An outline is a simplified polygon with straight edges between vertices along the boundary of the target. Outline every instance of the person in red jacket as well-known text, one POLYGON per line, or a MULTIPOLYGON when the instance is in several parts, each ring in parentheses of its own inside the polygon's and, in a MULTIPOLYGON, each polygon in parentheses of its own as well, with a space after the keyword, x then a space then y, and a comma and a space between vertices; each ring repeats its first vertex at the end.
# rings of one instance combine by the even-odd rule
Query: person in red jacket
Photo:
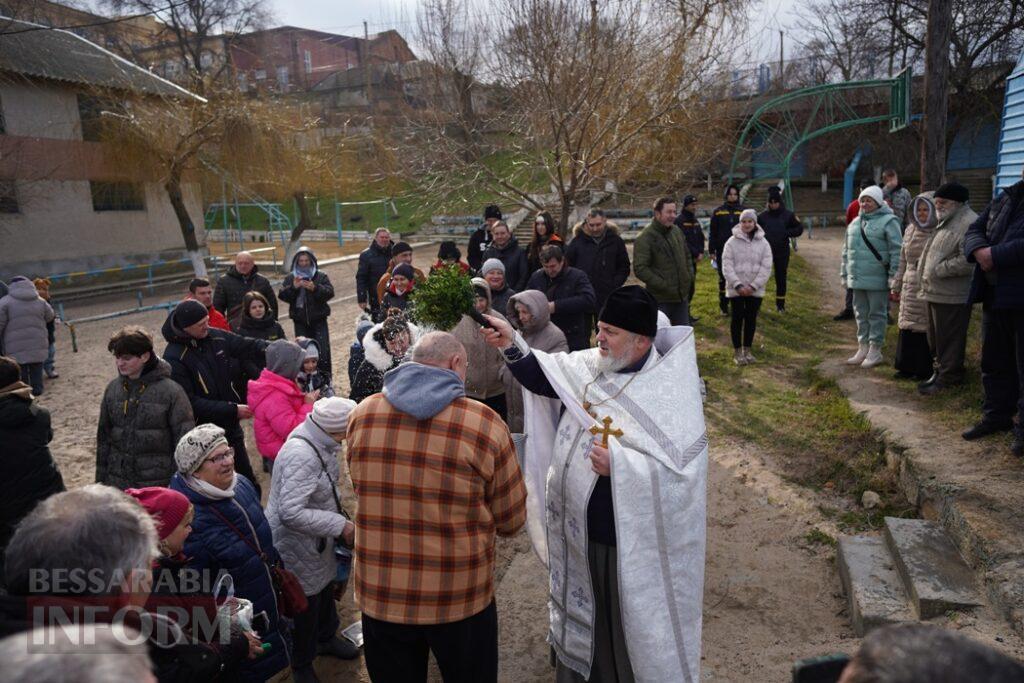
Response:
POLYGON ((209 314, 209 327, 230 332, 232 331, 226 317, 219 311, 213 307, 213 296, 214 290, 209 280, 202 278, 194 278, 189 285, 189 289, 190 295, 184 298, 197 300, 205 306, 209 314))

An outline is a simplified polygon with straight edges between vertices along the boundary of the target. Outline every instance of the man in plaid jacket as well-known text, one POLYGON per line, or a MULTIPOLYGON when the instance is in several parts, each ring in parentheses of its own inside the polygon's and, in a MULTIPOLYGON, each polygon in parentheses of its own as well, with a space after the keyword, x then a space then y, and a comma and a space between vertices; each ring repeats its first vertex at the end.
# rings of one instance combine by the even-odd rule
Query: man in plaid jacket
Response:
POLYGON ((512 536, 524 525, 526 491, 508 428, 491 408, 465 396, 464 382, 468 360, 465 348, 450 333, 431 332, 418 341, 411 361, 385 375, 383 392, 368 397, 350 414, 347 438, 350 472, 359 501, 356 525, 355 597, 362 614, 366 667, 372 681, 426 681, 428 650, 433 652, 445 681, 497 681, 498 661, 497 622, 493 583, 495 535, 512 536))

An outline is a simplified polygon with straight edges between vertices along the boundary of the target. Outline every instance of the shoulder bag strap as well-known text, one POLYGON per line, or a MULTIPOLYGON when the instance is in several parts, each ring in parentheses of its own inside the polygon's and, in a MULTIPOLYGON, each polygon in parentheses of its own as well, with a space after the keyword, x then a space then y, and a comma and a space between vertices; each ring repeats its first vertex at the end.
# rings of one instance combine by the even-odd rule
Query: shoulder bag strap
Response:
POLYGON ((859 221, 858 225, 860 232, 860 234, 864 242, 878 262, 884 264, 884 262, 880 254, 868 238, 864 229, 863 221, 859 221))
POLYGON ((301 436, 296 435, 292 437, 308 444, 313 450, 321 464, 323 473, 331 485, 331 490, 338 513, 349 519, 349 516, 341 504, 337 491, 337 485, 331 477, 327 470, 325 461, 317 447, 309 440, 301 436))
POLYGON ((266 563, 267 559, 265 554, 259 546, 255 544, 245 535, 225 516, 218 510, 215 507, 211 506, 210 511, 218 517, 262 559, 266 563))

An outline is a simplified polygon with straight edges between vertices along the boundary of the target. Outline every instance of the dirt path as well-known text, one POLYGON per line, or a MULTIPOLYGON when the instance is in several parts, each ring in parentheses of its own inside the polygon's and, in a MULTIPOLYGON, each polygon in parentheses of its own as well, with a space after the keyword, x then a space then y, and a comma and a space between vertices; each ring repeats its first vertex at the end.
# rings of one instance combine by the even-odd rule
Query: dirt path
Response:
MULTIPOLYGON (((816 494, 782 481, 771 461, 749 446, 714 441, 709 470, 708 536, 703 643, 703 679, 726 681, 785 680, 794 659, 834 651, 853 651, 858 642, 849 629, 831 548, 807 544, 804 537, 814 526, 833 533, 818 511, 816 494)), ((58 337, 58 363, 62 378, 50 383, 41 403, 53 412, 55 437, 52 449, 70 487, 93 481, 96 414, 99 398, 115 370, 105 347, 108 336, 123 324, 141 324, 158 336, 165 314, 155 311, 78 327, 79 353, 72 354, 66 331, 58 337)), ((547 627, 546 574, 524 535, 499 542, 497 600, 500 619, 500 676, 503 681, 546 681, 552 679, 545 636, 547 627)), ((334 305, 330 325, 336 375, 342 378, 358 309, 350 298, 334 305)), ((368 681, 361 662, 318 661, 317 668, 325 680, 368 681)), ((354 266, 345 264, 326 268, 340 297, 352 295, 354 266)), ((358 618, 349 593, 341 610, 345 626, 358 618)), ((107 311, 134 304, 128 297, 107 303, 107 311)), ((801 243, 801 253, 810 256, 817 241, 801 243)), ((97 306, 88 306, 79 315, 96 312, 97 306)), ((338 389, 348 390, 343 378, 338 389)), ((345 496, 352 502, 350 487, 345 496)))

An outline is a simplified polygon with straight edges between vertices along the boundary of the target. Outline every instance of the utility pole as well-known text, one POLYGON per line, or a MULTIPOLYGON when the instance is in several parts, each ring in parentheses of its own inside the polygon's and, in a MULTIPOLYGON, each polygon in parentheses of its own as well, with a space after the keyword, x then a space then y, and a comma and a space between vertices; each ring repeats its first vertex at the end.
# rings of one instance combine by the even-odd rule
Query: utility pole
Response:
POLYGON ((784 76, 784 33, 781 29, 779 32, 780 38, 779 67, 779 80, 778 78, 780 92, 785 91, 784 76))
POLYGON ((948 55, 952 30, 952 0, 929 0, 925 49, 924 104, 920 174, 922 191, 936 189, 943 181, 946 162, 946 123, 948 108, 949 87, 948 83, 949 67, 948 55))

